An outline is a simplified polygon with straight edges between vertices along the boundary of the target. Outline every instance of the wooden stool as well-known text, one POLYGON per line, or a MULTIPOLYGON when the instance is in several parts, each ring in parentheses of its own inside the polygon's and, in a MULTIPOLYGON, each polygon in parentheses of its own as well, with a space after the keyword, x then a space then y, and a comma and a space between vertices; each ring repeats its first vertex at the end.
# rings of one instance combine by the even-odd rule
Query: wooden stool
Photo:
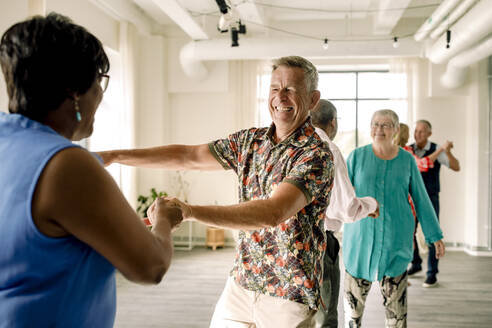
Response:
POLYGON ((217 228, 207 227, 206 234, 206 246, 211 247, 215 251, 218 245, 219 246, 224 246, 224 230, 219 228, 217 228))

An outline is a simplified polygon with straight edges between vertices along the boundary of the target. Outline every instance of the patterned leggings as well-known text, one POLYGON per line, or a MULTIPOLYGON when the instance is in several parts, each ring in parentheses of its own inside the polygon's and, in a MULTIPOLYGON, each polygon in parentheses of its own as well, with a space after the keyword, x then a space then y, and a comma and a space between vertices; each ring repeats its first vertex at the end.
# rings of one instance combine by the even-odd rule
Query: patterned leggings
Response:
MULTIPOLYGON (((385 277, 379 282, 385 308, 386 317, 385 324, 386 327, 407 328, 407 271, 405 273, 396 277, 385 277)), ((345 324, 347 328, 352 328, 361 327, 362 316, 364 311, 365 302, 371 288, 372 282, 360 278, 356 278, 345 272, 345 296, 344 300, 345 316, 345 324)))

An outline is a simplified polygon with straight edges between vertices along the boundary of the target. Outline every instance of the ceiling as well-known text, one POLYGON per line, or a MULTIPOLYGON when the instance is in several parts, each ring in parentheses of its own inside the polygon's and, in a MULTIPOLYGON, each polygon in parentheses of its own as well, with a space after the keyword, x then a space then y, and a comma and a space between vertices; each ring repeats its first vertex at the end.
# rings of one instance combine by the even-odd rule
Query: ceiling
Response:
POLYGON ((270 0, 225 0, 229 6, 227 15, 232 15, 222 34, 217 27, 222 15, 217 4, 220 0, 124 0, 131 4, 149 20, 153 34, 160 34, 180 42, 179 59, 186 75, 202 80, 208 73, 204 61, 263 59, 273 58, 293 54, 312 59, 384 58, 426 57, 434 64, 447 64, 446 72, 441 79, 444 86, 453 88, 463 84, 468 66, 492 54, 492 0, 270 0), (246 33, 238 35, 239 21, 246 26, 246 33))
MULTIPOLYGON (((442 0, 275 0, 228 0, 228 2, 247 29, 246 35, 241 35, 240 38, 269 37, 293 37, 324 40, 352 40, 391 39, 395 36, 402 38, 411 37, 439 5, 442 0)), ((146 15, 152 18, 155 30, 167 36, 182 32, 193 40, 210 40, 224 38, 229 38, 228 33, 220 33, 217 29, 220 13, 219 8, 215 0, 132 0, 146 15)))

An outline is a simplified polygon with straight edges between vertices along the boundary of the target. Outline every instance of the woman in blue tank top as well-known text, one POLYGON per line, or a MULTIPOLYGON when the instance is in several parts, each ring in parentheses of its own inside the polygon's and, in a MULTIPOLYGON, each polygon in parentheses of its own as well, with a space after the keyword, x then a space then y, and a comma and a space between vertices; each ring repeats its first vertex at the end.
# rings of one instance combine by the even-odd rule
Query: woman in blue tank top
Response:
POLYGON ((181 220, 181 213, 168 207, 165 200, 158 200, 148 213, 153 225, 152 231, 148 230, 127 202, 115 183, 95 156, 71 142, 91 136, 96 109, 101 101, 108 81, 109 61, 99 40, 82 27, 72 23, 67 17, 52 13, 46 17, 38 16, 12 26, 3 35, 0 44, 0 63, 6 82, 9 99, 9 114, 0 113, 0 250, 0 327, 113 327, 116 305, 114 270, 118 269, 127 279, 141 283, 159 283, 169 266, 172 254, 171 231, 181 220))

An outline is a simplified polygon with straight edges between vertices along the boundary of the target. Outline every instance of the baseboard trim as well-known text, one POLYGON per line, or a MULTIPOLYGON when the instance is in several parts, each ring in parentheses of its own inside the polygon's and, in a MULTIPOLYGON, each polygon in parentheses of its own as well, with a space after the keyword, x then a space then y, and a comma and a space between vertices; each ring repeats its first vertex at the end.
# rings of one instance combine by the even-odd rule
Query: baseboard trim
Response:
MULTIPOLYGON (((173 236, 173 245, 178 249, 192 249, 188 246, 190 245, 188 236, 173 236)), ((191 247, 206 247, 206 238, 202 237, 197 237, 193 236, 191 242, 191 247)), ((236 247, 236 241, 232 238, 225 238, 224 243, 224 247, 236 247)))
POLYGON ((462 251, 468 254, 469 255, 475 256, 479 256, 492 257, 492 250, 487 247, 481 246, 472 246, 464 243, 452 242, 454 243, 448 242, 446 242, 445 245, 447 250, 456 251, 462 251))

